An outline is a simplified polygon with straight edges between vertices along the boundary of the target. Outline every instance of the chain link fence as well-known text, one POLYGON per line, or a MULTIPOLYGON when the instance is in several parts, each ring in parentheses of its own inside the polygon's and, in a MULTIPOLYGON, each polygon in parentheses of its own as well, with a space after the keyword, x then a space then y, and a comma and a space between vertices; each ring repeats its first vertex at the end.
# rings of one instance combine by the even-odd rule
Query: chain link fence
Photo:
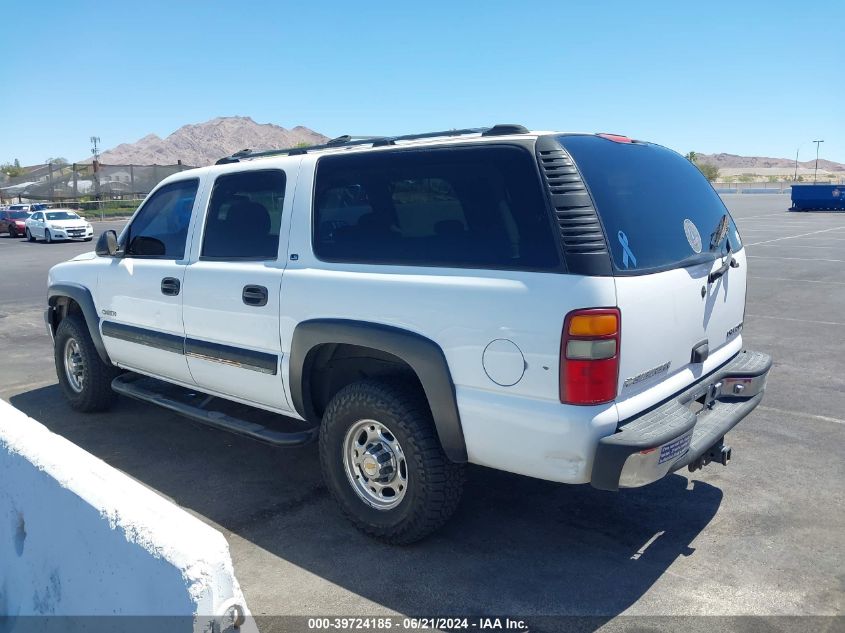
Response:
POLYGON ((170 175, 193 168, 180 162, 175 165, 107 165, 95 163, 60 164, 52 163, 27 167, 22 175, 11 177, 0 173, 0 204, 19 202, 43 202, 63 204, 104 216, 130 214, 159 182, 170 175))
POLYGON ((724 194, 790 194, 793 185, 800 185, 817 184, 821 185, 830 184, 837 184, 836 180, 824 179, 818 179, 815 184, 812 179, 803 181, 787 182, 721 182, 717 181, 712 184, 717 193, 724 194))
MULTIPOLYGON (((19 202, 44 202, 65 204, 101 217, 131 214, 150 191, 163 179, 173 174, 193 168, 180 162, 175 165, 106 165, 95 162, 91 163, 60 164, 52 163, 27 167, 22 175, 11 177, 0 173, 0 204, 19 202)), ((712 184, 719 194, 770 193, 790 194, 793 182, 725 182, 720 179, 712 184)), ((794 184, 808 184, 806 180, 794 184)), ((831 181, 819 180, 819 184, 831 181)))

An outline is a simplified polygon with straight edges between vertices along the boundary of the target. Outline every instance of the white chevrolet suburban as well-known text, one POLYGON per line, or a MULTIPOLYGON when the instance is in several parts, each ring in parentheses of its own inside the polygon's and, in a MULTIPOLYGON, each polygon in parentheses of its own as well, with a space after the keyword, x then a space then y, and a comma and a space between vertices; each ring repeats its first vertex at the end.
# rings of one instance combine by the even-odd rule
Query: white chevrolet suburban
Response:
POLYGON ((466 462, 562 483, 588 483, 605 491, 648 484, 686 466, 691 470, 731 458, 723 436, 760 403, 772 360, 764 354, 742 349, 747 259, 736 226, 719 197, 695 166, 667 148, 617 135, 532 132, 514 124, 485 128, 396 137, 338 138, 322 146, 234 154, 209 167, 173 174, 150 194, 118 237, 112 230, 100 236, 95 253, 83 254, 50 270, 46 322, 54 343, 58 379, 72 407, 82 411, 105 410, 118 393, 160 405, 203 423, 283 447, 319 440, 323 479, 345 514, 364 532, 391 543, 412 543, 444 524, 459 503, 466 462))

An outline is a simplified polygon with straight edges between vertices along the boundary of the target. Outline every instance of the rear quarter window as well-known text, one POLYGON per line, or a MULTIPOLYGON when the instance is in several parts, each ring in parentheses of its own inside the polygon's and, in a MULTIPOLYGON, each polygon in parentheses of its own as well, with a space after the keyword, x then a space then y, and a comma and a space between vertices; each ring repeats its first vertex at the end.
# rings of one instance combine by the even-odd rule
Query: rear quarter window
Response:
POLYGON ((484 147, 471 147, 388 151, 322 157, 317 166, 314 209, 314 251, 318 258, 329 261, 429 266, 556 270, 560 263, 551 223, 533 155, 519 146, 493 145, 484 147))
MULTIPOLYGON (((610 247, 614 268, 620 273, 635 274, 667 269, 708 257, 711 237, 723 215, 729 214, 721 199, 697 167, 675 152, 657 145, 644 143, 621 143, 590 135, 560 136, 560 142, 572 157, 592 197, 610 247)), ((729 241, 732 249, 737 252, 742 246, 734 221, 730 219, 729 241)))

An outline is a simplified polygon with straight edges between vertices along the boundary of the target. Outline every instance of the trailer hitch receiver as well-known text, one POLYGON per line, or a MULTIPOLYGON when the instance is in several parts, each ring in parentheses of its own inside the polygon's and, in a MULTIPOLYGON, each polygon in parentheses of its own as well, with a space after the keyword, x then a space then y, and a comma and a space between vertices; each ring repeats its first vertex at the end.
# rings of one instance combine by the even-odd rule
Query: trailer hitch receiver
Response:
POLYGON ((688 469, 690 473, 702 468, 712 462, 720 463, 725 467, 731 458, 732 447, 724 445, 724 437, 723 437, 693 462, 689 464, 688 469))

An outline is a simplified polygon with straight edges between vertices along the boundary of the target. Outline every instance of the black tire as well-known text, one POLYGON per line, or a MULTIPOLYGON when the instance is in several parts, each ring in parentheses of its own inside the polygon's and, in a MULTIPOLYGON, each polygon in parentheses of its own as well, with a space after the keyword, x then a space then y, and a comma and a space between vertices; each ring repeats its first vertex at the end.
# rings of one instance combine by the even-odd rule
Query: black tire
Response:
POLYGON ((349 385, 336 394, 329 404, 323 417, 320 435, 320 455, 322 472, 326 485, 348 519, 359 529, 370 536, 391 544, 408 544, 422 539, 445 524, 459 505, 465 478, 465 466, 450 461, 445 455, 439 442, 428 405, 419 388, 410 383, 375 380, 366 380, 349 385), (363 420, 374 420, 384 425, 400 444, 407 472, 407 488, 399 504, 389 509, 377 509, 361 498, 348 475, 344 461, 346 432, 363 420))
POLYGON ((25 236, 29 242, 34 242, 35 240, 28 227, 25 230, 25 236))
POLYGON ((12 226, 10 226, 9 229, 9 237, 11 238, 15 238, 17 237, 17 233, 15 228, 12 226))
POLYGON ((44 239, 45 243, 49 244, 53 241, 49 230, 45 229, 45 235, 44 239))
POLYGON ((88 237, 83 240, 86 242, 88 242, 92 241, 93 238, 92 237, 88 237))
POLYGON ((54 357, 57 375, 64 394, 73 409, 84 412, 104 411, 112 405, 117 395, 111 388, 111 382, 120 373, 119 369, 102 361, 95 347, 83 317, 77 314, 72 314, 65 317, 60 323, 55 336, 54 357), (81 390, 74 389, 65 369, 65 356, 66 346, 70 339, 76 342, 82 363, 82 371, 81 390))

